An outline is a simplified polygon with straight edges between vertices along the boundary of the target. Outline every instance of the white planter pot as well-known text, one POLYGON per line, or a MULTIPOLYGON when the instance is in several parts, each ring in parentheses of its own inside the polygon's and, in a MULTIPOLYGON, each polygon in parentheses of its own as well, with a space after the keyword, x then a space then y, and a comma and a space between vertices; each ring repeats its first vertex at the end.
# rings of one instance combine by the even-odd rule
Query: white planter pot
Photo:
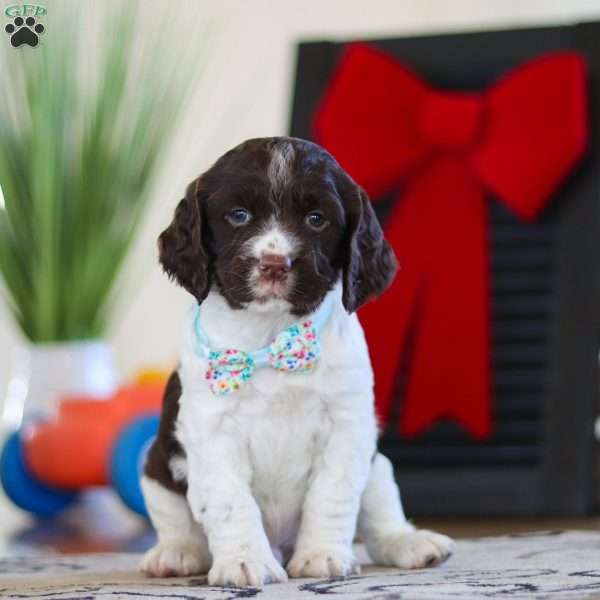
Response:
POLYGON ((3 415, 3 426, 13 428, 20 426, 23 420, 29 417, 50 412, 54 409, 61 398, 72 395, 81 395, 102 397, 110 394, 115 390, 117 382, 113 354, 108 344, 102 341, 76 341, 29 345, 15 350, 11 375, 4 400, 3 415))

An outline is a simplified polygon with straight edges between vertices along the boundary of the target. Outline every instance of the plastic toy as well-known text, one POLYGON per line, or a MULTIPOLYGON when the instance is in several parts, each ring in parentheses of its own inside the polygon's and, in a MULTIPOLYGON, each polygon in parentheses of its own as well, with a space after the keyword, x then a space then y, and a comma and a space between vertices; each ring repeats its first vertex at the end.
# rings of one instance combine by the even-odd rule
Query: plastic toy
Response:
POLYGON ((92 486, 112 485, 120 497, 129 508, 142 515, 146 514, 143 498, 139 485, 139 476, 147 450, 158 429, 159 415, 165 383, 164 375, 159 371, 141 373, 136 383, 123 387, 107 399, 84 397, 71 397, 61 400, 55 415, 27 424, 8 438, 0 456, 0 480, 6 494, 15 505, 39 517, 48 517, 57 514, 75 501, 79 491, 92 486))

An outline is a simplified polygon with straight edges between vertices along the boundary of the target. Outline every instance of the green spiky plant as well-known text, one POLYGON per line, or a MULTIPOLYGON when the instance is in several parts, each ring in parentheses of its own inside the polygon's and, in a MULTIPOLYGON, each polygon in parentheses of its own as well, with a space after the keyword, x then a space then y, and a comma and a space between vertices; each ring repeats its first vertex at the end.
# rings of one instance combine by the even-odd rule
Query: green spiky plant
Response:
POLYGON ((156 40, 153 49, 141 53, 134 42, 132 10, 125 11, 108 20, 106 29, 92 42, 98 51, 95 65, 83 64, 76 34, 81 15, 73 14, 47 28, 39 48, 2 46, 0 85, 0 184, 4 199, 0 212, 0 272, 8 304, 24 334, 33 342, 76 340, 98 338, 105 330, 113 287, 147 203, 149 189, 186 95, 183 59, 156 40))

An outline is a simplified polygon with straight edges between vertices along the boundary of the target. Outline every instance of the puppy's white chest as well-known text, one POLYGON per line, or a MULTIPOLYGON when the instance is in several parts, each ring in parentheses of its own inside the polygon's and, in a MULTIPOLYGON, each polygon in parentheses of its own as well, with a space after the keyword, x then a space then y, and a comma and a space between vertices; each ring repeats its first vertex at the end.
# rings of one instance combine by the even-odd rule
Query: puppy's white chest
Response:
POLYGON ((325 407, 315 392, 288 389, 266 400, 265 410, 249 415, 246 432, 250 461, 256 479, 269 481, 268 485, 275 488, 280 487, 278 483, 300 478, 302 474, 310 469, 312 459, 327 437, 330 426, 325 407))
POLYGON ((316 393, 301 389, 291 390, 272 396, 268 402, 269 408, 262 414, 255 414, 250 419, 246 433, 252 476, 251 487, 262 514, 267 535, 274 546, 281 547, 291 542, 295 535, 300 519, 302 503, 308 488, 314 459, 320 452, 331 428, 331 424, 324 406, 316 393))

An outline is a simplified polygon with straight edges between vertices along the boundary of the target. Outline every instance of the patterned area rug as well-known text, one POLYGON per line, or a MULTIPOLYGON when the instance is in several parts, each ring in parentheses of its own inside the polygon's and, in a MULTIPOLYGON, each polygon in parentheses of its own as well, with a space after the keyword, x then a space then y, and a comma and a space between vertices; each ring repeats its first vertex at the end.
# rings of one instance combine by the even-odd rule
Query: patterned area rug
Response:
POLYGON ((140 555, 124 554, 12 558, 0 560, 0 598, 47 598, 52 600, 115 599, 137 600, 174 598, 182 600, 257 598, 261 600, 304 600, 330 596, 334 599, 371 600, 430 600, 445 599, 464 600, 497 598, 538 600, 600 598, 600 532, 573 532, 549 532, 525 535, 483 538, 459 541, 454 554, 446 563, 436 568, 418 571, 401 571, 364 565, 362 575, 330 580, 292 580, 285 584, 268 585, 263 590, 208 587, 204 578, 146 579, 135 571, 140 555))

